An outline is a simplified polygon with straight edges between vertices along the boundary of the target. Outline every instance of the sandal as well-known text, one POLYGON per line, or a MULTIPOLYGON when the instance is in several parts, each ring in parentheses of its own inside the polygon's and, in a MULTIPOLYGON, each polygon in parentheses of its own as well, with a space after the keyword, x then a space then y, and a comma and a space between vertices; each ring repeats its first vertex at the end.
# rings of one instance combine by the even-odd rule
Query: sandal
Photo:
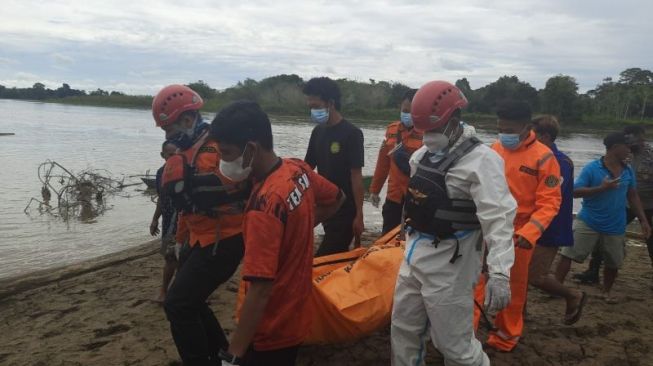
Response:
POLYGON ((583 308, 587 301, 587 294, 584 292, 581 293, 581 298, 579 303, 575 310, 571 313, 569 314, 565 314, 564 321, 562 322, 566 325, 571 325, 577 322, 580 318, 581 317, 583 308))

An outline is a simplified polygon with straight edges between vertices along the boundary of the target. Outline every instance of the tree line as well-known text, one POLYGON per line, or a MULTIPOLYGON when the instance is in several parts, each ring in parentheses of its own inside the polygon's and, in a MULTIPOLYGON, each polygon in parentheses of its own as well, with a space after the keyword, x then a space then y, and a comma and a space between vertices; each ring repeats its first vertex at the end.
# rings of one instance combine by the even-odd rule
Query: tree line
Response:
MULTIPOLYGON (((554 114, 564 121, 573 122, 601 121, 616 122, 628 120, 640 121, 653 118, 653 71, 639 68, 630 68, 621 72, 617 80, 607 77, 595 88, 584 93, 579 93, 577 79, 568 75, 557 75, 548 79, 544 87, 539 90, 516 76, 503 76, 491 83, 473 90, 465 77, 455 82, 469 100, 468 112, 481 115, 490 115, 499 101, 509 98, 524 100, 530 103, 536 112, 554 114)), ((186 84, 205 98, 207 111, 214 112, 229 102, 240 99, 256 100, 268 113, 280 115, 306 115, 305 99, 302 90, 304 80, 296 74, 282 74, 257 81, 249 78, 223 90, 216 90, 202 80, 186 84)), ((342 91, 342 107, 346 115, 359 118, 382 119, 396 118, 397 109, 403 95, 410 87, 400 82, 377 81, 373 79, 363 82, 344 78, 336 80, 342 91)), ((0 98, 59 101, 69 103, 150 108, 152 96, 135 96, 116 91, 97 90, 88 92, 75 89, 64 83, 59 89, 48 89, 41 83, 36 83, 30 88, 10 88, 0 85, 0 98)))

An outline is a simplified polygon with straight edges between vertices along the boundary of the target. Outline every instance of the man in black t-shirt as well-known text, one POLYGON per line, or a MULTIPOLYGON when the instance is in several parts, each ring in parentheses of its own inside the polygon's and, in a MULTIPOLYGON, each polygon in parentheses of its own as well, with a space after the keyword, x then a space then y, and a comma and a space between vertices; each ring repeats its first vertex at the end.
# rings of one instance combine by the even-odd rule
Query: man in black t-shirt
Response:
POLYGON ((362 207, 363 203, 363 193, 362 168, 364 164, 363 135, 361 130, 343 118, 339 111, 341 94, 337 84, 332 80, 326 77, 312 78, 305 84, 303 92, 306 96, 308 106, 311 110, 311 120, 317 124, 311 135, 305 161, 312 167, 317 169, 318 173, 339 187, 346 194, 346 200, 337 213, 323 223, 325 236, 315 256, 320 256, 347 251, 354 237, 354 247, 360 247, 360 237, 364 228, 362 207))

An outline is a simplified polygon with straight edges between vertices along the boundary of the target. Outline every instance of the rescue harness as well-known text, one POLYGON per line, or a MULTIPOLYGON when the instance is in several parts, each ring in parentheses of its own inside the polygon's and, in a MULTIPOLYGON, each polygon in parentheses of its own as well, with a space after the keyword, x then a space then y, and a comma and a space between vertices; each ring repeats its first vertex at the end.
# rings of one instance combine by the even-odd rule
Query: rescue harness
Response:
POLYGON ((451 262, 452 264, 458 257, 458 238, 454 235, 457 231, 466 230, 476 230, 481 228, 480 223, 476 214, 476 206, 472 199, 454 199, 449 197, 445 180, 446 175, 450 168, 454 166, 457 161, 482 143, 477 137, 470 137, 441 159, 433 163, 431 158, 436 155, 427 151, 417 165, 416 173, 410 178, 404 207, 406 219, 405 223, 409 230, 416 230, 434 237, 433 244, 437 247, 440 241, 446 239, 456 239, 456 249, 451 262))
POLYGON ((175 209, 182 212, 214 217, 225 210, 218 211, 219 207, 224 205, 237 206, 230 209, 242 212, 244 208, 244 203, 249 195, 249 186, 241 184, 225 184, 219 176, 213 172, 201 173, 197 171, 196 162, 199 153, 211 153, 218 154, 217 144, 209 142, 207 144, 208 130, 206 130, 188 150, 179 151, 167 159, 162 177, 162 193, 170 198, 175 209))

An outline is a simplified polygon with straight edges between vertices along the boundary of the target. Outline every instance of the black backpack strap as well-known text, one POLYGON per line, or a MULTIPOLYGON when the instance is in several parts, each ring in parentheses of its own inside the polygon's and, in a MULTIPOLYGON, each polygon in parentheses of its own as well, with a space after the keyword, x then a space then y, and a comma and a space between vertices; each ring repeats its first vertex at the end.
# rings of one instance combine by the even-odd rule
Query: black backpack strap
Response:
POLYGON ((462 142, 459 146, 448 154, 444 161, 440 164, 439 169, 446 172, 452 166, 461 158, 472 150, 477 146, 482 143, 477 137, 471 137, 466 140, 462 142))
POLYGON ((210 130, 206 129, 205 130, 200 136, 197 141, 193 144, 192 149, 194 149, 192 156, 189 162, 190 166, 194 168, 195 166, 196 161, 201 149, 204 145, 206 142, 209 135, 209 131, 210 130))

